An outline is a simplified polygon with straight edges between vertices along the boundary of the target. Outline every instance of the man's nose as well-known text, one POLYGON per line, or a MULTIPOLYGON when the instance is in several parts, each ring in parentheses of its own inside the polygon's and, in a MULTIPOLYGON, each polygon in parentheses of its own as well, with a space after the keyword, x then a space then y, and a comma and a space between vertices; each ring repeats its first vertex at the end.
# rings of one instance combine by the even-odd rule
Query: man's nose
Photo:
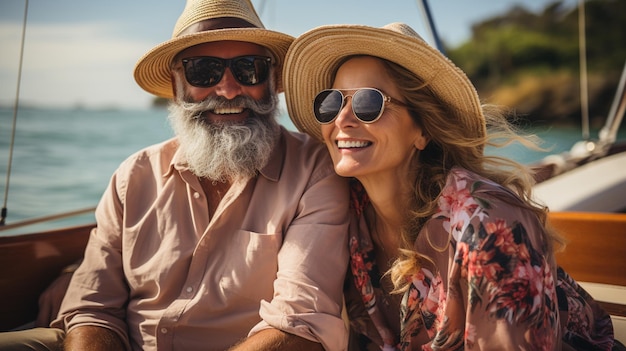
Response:
POLYGON ((235 78, 232 73, 230 68, 227 67, 224 73, 222 78, 215 87, 215 91, 216 95, 222 96, 230 100, 234 98, 242 93, 242 88, 239 82, 235 78))

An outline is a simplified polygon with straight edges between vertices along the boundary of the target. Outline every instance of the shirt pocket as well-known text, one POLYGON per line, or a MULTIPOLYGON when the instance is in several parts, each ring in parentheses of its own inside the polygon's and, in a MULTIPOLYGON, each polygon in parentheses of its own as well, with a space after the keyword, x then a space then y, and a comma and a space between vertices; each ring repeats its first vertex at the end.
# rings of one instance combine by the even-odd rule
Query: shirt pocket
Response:
POLYGON ((273 285, 278 269, 278 253, 280 246, 280 234, 267 234, 240 230, 233 234, 232 240, 226 252, 223 272, 220 281, 220 285, 226 296, 234 297, 234 295, 258 302, 262 299, 270 301, 273 295, 273 285))

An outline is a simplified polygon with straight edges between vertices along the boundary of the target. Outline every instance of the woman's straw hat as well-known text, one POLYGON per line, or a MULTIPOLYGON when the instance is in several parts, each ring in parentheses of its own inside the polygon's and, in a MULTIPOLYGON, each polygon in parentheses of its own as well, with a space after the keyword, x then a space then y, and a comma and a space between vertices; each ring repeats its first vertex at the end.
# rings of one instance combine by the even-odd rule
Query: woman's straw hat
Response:
POLYGON ((289 35, 265 29, 252 4, 249 0, 188 0, 185 7, 176 24, 171 39, 156 46, 142 57, 135 66, 134 75, 136 82, 146 91, 161 97, 173 98, 173 90, 170 75, 170 65, 176 54, 185 49, 198 44, 226 40, 250 42, 267 47, 271 52, 273 56, 277 78, 277 90, 282 92, 282 66, 285 54, 294 38, 289 35), (232 23, 238 23, 238 27, 233 27, 232 23), (228 21, 229 25, 223 26, 228 21))
POLYGON ((455 115, 450 117, 456 119, 465 126, 468 132, 480 137, 486 134, 485 121, 479 97, 474 87, 464 72, 437 50, 428 45, 412 28, 402 23, 393 23, 380 28, 358 25, 330 25, 318 27, 303 34, 293 42, 285 59, 283 74, 286 102, 290 118, 298 129, 322 140, 321 129, 314 116, 313 107, 314 98, 319 91, 330 88, 337 69, 346 57, 354 55, 368 55, 382 58, 395 63, 409 70, 426 82, 431 90, 445 103, 450 105, 455 115))

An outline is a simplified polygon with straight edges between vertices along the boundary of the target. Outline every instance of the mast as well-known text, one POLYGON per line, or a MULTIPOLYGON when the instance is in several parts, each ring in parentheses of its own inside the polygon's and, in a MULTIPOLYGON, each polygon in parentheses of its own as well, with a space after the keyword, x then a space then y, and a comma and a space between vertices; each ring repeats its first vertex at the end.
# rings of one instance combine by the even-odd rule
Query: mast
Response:
POLYGON ((430 10, 427 0, 418 0, 417 2, 421 9, 427 24, 427 28, 428 28, 433 41, 436 47, 441 53, 445 55, 445 51, 441 41, 430 10))
POLYGON ((6 178, 4 199, 3 206, 0 212, 0 226, 4 225, 5 223, 8 211, 7 207, 9 188, 11 170, 16 130, 17 113, 19 102, 19 98, 21 78, 23 58, 25 35, 28 10, 28 0, 25 0, 25 4, 23 22, 22 30, 18 72, 17 81, 16 94, 14 103, 12 128, 10 145, 9 146, 9 153, 6 178))
POLYGON ((579 45, 580 68, 580 87, 581 85, 580 94, 581 105, 582 123, 582 136, 583 140, 588 140, 590 137, 589 127, 588 88, 587 67, 586 44, 586 32, 585 9, 584 0, 578 0, 578 7, 579 45))

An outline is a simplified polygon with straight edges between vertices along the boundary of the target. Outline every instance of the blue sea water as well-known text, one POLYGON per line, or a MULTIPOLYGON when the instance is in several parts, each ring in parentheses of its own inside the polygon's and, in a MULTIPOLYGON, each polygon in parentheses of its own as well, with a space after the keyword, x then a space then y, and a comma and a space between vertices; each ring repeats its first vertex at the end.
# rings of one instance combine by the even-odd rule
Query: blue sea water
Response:
MULTIPOLYGON (((111 175, 120 162, 136 151, 146 146, 168 139, 173 135, 167 120, 167 109, 135 110, 46 109, 21 107, 18 111, 13 155, 7 201, 7 224, 32 218, 57 214, 95 206, 108 183, 111 175)), ((556 128, 543 127, 532 130, 545 141, 544 146, 552 148, 552 152, 568 151, 574 143, 582 138, 580 129, 573 126, 556 128)), ((13 121, 13 109, 0 108, 0 194, 4 205, 11 133, 13 121)), ((539 152, 531 152, 518 146, 514 146, 498 152, 524 163, 536 161, 547 154, 539 152)), ((94 221, 92 215, 88 214, 77 219, 57 221, 58 226, 94 221)), ((288 129, 295 130, 288 117, 284 115, 279 119, 288 129)), ((0 235, 11 235, 24 230, 0 231, 0 235)), ((29 231, 39 230, 38 226, 30 226, 29 231)), ((626 138, 623 128, 619 139, 626 138)))

